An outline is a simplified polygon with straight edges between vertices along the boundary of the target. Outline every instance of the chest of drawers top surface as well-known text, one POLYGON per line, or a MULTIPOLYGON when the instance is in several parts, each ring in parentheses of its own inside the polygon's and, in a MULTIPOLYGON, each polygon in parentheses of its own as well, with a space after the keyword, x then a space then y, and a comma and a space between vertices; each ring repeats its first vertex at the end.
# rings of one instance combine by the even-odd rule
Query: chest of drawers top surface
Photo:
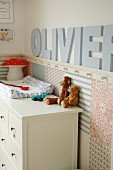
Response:
POLYGON ((76 114, 83 111, 82 110, 82 109, 78 107, 74 107, 64 108, 63 107, 56 104, 52 105, 48 105, 43 102, 37 101, 32 101, 31 98, 13 99, 9 98, 1 94, 0 95, 0 101, 2 102, 11 109, 19 115, 17 116, 24 118, 22 117, 34 116, 38 116, 51 114, 60 113, 76 113, 76 114))

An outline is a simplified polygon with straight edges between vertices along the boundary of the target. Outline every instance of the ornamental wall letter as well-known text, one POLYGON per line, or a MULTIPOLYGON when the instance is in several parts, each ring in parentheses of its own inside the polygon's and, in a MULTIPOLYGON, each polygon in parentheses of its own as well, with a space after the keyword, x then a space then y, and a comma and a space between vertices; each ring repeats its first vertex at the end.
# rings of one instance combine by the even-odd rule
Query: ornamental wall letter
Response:
POLYGON ((39 29, 37 27, 35 30, 34 28, 31 34, 31 49, 34 56, 39 56, 41 51, 41 34, 39 29))
POLYGON ((46 59, 49 59, 50 61, 51 57, 51 51, 49 50, 47 50, 47 29, 42 29, 42 51, 41 56, 46 59))
POLYGON ((74 64, 77 65, 82 65, 82 43, 83 29, 82 27, 76 27, 75 30, 75 40, 74 55, 74 64))
POLYGON ((57 28, 53 28, 55 29, 52 29, 52 53, 51 60, 53 60, 57 61, 58 59, 58 35, 57 28))
POLYGON ((103 42, 103 46, 102 59, 102 69, 108 71, 113 71, 113 25, 107 25, 109 26, 104 26, 103 42))
POLYGON ((96 52, 102 51, 101 50, 102 46, 101 42, 94 42, 92 41, 92 37, 95 36, 99 37, 102 36, 102 27, 100 26, 96 26, 94 27, 84 27, 83 30, 83 42, 82 57, 82 64, 83 66, 88 67, 99 69, 102 67, 102 59, 94 57, 92 57, 91 58, 90 53, 95 51, 96 52))
POLYGON ((58 37, 60 49, 61 56, 62 62, 69 63, 70 59, 71 51, 73 43, 74 35, 75 28, 68 28, 67 33, 67 37, 66 39, 65 33, 65 29, 63 28, 58 28, 58 37))

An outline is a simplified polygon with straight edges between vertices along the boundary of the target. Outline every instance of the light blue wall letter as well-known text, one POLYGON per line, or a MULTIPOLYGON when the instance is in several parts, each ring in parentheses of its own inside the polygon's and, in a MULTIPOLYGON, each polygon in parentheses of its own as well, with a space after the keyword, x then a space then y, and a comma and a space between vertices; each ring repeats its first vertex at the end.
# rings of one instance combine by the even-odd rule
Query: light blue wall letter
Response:
POLYGON ((103 51, 102 55, 103 53, 102 58, 102 69, 108 71, 113 71, 113 25, 107 25, 109 26, 104 26, 103 41, 103 51))
POLYGON ((57 61, 58 59, 58 35, 57 28, 53 29, 52 30, 52 54, 51 59, 57 61))
POLYGON ((50 61, 51 55, 51 51, 49 50, 47 50, 47 29, 42 29, 42 50, 41 57, 46 58, 44 59, 49 59, 50 61))
POLYGON ((98 58, 95 58, 90 56, 90 52, 96 51, 95 52, 101 51, 101 45, 103 45, 99 42, 94 42, 92 41, 92 37, 94 36, 99 37, 97 36, 102 36, 102 27, 100 26, 96 26, 94 27, 84 27, 83 30, 83 46, 82 61, 82 65, 88 67, 99 69, 101 68, 102 63, 102 59, 98 58))
POLYGON ((74 64, 77 65, 82 65, 82 42, 83 28, 82 27, 79 27, 75 28, 75 41, 74 56, 74 64))
POLYGON ((39 29, 37 27, 35 30, 34 28, 31 34, 31 49, 34 56, 39 56, 39 55, 41 51, 41 34, 39 29))
POLYGON ((68 28, 67 33, 67 39, 65 36, 65 30, 63 28, 59 28, 58 31, 59 47, 60 45, 61 58, 63 62, 69 63, 70 59, 70 56, 73 42, 74 34, 74 32, 75 28, 68 28))

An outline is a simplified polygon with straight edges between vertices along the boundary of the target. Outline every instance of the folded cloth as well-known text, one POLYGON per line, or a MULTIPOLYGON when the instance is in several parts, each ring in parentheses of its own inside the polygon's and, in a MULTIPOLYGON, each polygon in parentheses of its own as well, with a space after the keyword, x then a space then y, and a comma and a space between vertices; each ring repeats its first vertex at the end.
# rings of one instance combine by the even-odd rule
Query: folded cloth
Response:
POLYGON ((13 98, 29 98, 36 94, 47 93, 47 94, 51 94, 53 91, 53 85, 48 83, 32 77, 31 76, 27 76, 25 77, 21 80, 15 81, 2 81, 9 84, 11 84, 23 86, 29 86, 29 90, 25 91, 22 90, 17 87, 8 86, 1 83, 0 84, 0 91, 8 97, 13 98))

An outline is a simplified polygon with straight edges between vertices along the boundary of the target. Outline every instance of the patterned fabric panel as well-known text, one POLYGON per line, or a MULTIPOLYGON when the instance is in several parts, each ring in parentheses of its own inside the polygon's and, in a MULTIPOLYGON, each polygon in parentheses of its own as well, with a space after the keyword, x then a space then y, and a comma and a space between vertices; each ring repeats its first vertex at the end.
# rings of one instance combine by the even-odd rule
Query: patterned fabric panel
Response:
POLYGON ((60 95, 61 89, 60 83, 63 79, 64 75, 64 72, 60 71, 61 70, 54 69, 47 67, 46 68, 46 72, 45 81, 49 83, 54 85, 54 94, 58 96, 60 95))
POLYGON ((92 137, 93 138, 103 144, 107 147, 111 148, 112 136, 112 129, 113 111, 113 85, 108 84, 104 82, 93 80, 92 89, 91 107, 91 112, 90 125, 91 131, 90 133, 92 137))
POLYGON ((111 158, 111 150, 104 145, 102 144, 96 140, 92 138, 90 138, 90 144, 89 159, 89 170, 110 170, 111 158))
POLYGON ((90 137, 91 135, 90 144, 90 154, 89 152, 90 157, 89 164, 90 170, 110 170, 111 159, 111 155, 112 137, 112 130, 113 112, 113 85, 111 85, 101 81, 93 80, 92 87, 91 107, 90 126, 90 137))

